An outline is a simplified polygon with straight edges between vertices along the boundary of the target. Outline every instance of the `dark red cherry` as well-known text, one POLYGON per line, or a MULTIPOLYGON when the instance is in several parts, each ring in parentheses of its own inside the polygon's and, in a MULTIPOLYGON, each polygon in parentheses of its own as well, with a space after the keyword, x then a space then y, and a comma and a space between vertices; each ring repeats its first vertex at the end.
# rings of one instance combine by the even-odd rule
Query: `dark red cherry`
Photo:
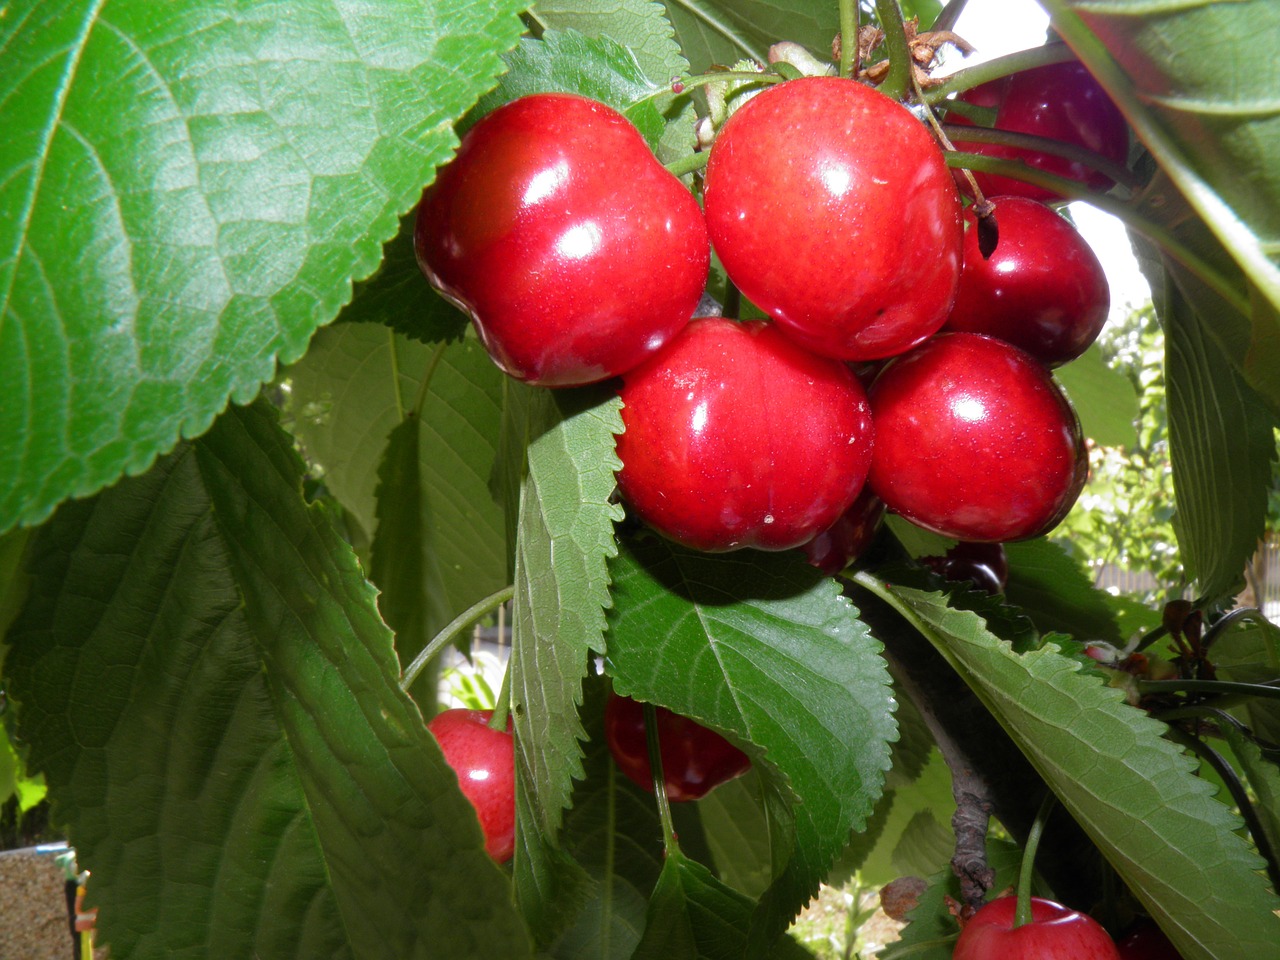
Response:
POLYGON ((962 541, 948 551, 945 556, 928 556, 919 558, 936 573, 945 579, 957 582, 969 581, 976 588, 994 596, 1003 592, 1007 583, 1008 567, 1003 544, 962 541))
POLYGON ((618 437, 618 488, 635 515, 669 538, 698 550, 723 551, 746 547, 777 551, 800 546, 834 523, 862 490, 871 456, 873 425, 865 393, 846 364, 809 353, 789 340, 775 325, 761 321, 739 323, 719 317, 694 320, 659 355, 622 377, 624 433, 618 437))
POLYGON ((1055 367, 1077 358, 1095 341, 1108 317, 1110 294, 1105 272, 1089 245, 1067 220, 1042 203, 1018 197, 994 197, 999 228, 999 244, 988 259, 979 252, 975 217, 971 209, 964 212, 967 225, 962 273, 955 303, 943 329, 987 334, 1017 345, 1048 366, 1055 367))
POLYGON ((820 533, 802 547, 809 563, 831 576, 838 574, 861 555, 871 543, 880 527, 885 511, 884 503, 865 486, 852 505, 829 527, 820 533))
POLYGON ((849 360, 879 359, 900 353, 937 332, 950 308, 959 274, 961 233, 959 199, 938 146, 921 122, 902 105, 862 84, 834 77, 810 77, 779 84, 756 95, 728 119, 712 146, 705 177, 705 210, 712 243, 729 276, 745 296, 776 320, 794 340, 816 353, 849 360))
POLYGON ((1121 960, 1182 960, 1181 955, 1163 932, 1153 921, 1144 919, 1135 924, 1127 933, 1118 940, 1117 947, 1121 960))
MULTIPOLYGON (((1077 61, 1067 61, 1022 71, 961 93, 960 100, 979 106, 996 108, 997 113, 994 125, 996 129, 1045 137, 1081 147, 1123 166, 1127 159, 1129 146, 1128 127, 1121 113, 1085 67, 1077 61)), ((1087 165, 1048 153, 966 141, 961 134, 951 137, 957 149, 998 158, 1020 160, 1040 170, 1074 180, 1096 190, 1106 190, 1113 180, 1087 165)), ((1055 192, 1011 177, 973 172, 985 195, 1013 195, 1043 200, 1059 198, 1055 192)), ((947 121, 963 125, 970 122, 953 110, 947 121)))
POLYGON ((970 919, 961 931, 952 955, 953 960, 1120 960, 1116 947, 1104 928, 1090 917, 1049 900, 1031 897, 1032 922, 1014 928, 1016 897, 1006 896, 987 903, 970 919))
POLYGON ((515 819, 514 743, 511 733, 490 728, 491 710, 449 709, 437 714, 427 725, 440 747, 446 761, 457 775, 461 790, 474 807, 484 834, 486 850, 495 861, 501 863, 510 859, 514 853, 515 819))
POLYGON ((1070 402, 1047 369, 1023 351, 997 339, 971 333, 944 333, 887 366, 869 390, 877 441, 868 483, 888 507, 919 526, 961 540, 1005 542, 1038 536, 1053 528, 1073 505, 1087 476, 1087 460, 1079 421, 1070 402))
MULTIPOLYGON (((719 734, 687 718, 657 706, 655 710, 665 790, 669 800, 676 802, 700 799, 717 786, 745 773, 752 766, 749 757, 719 734)), ((626 776, 636 784, 652 792, 653 776, 650 764, 642 703, 632 699, 611 694, 606 705, 604 722, 606 742, 615 761, 626 776)))
POLYGON ((483 118, 464 137, 456 155, 422 196, 414 238, 419 264, 430 281, 471 315, 478 334, 496 363, 512 377, 544 386, 571 386, 602 380, 626 371, 654 353, 688 322, 705 286, 710 248, 700 207, 680 181, 660 165, 635 127, 617 111, 594 100, 566 94, 537 94, 512 101, 483 118))

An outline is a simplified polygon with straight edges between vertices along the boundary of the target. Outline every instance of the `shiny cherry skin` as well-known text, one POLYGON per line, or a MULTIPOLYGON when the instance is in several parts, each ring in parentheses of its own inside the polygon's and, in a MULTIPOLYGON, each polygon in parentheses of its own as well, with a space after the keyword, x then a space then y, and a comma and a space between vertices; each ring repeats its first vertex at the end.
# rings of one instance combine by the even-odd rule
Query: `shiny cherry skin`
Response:
POLYGON ((1031 902, 1032 921, 1015 929, 1016 896, 1005 896, 987 903, 963 927, 952 954, 953 960, 1119 960, 1115 944, 1102 926, 1088 916, 1051 901, 1032 897, 1031 902))
POLYGON ((885 367, 869 391, 877 440, 868 483, 889 508, 921 527, 955 539, 990 542, 1007 542, 1039 536, 1056 526, 1076 500, 1087 476, 1087 458, 1080 424, 1073 407, 1048 370, 1023 351, 1000 340, 972 333, 944 333, 885 367))
POLYGON ((945 556, 922 557, 921 561, 945 579, 957 582, 969 581, 977 588, 993 596, 1003 593, 1007 584, 1008 570, 1007 558, 1003 545, 998 543, 962 541, 947 551, 945 556))
POLYGON ((978 248, 976 218, 971 209, 964 212, 967 225, 962 273, 956 300, 943 329, 987 334, 1017 345, 1045 364, 1054 368, 1077 358, 1095 341, 1107 319, 1111 298, 1105 272, 1090 246, 1069 222, 1043 203, 1018 197, 993 198, 999 227, 999 242, 991 257, 984 259, 978 248))
POLYGON ((537 385, 564 387, 599 381, 620 374, 654 353, 689 321, 703 291, 708 272, 710 251, 702 211, 686 187, 660 165, 637 130, 624 116, 600 102, 569 94, 539 94, 522 97, 488 114, 465 134, 457 154, 423 195, 416 219, 415 244, 419 264, 431 283, 470 315, 480 338, 497 365, 513 377, 537 385))
POLYGON ((1152 920, 1141 920, 1117 941, 1117 948, 1121 960, 1183 960, 1181 955, 1158 926, 1152 920))
POLYGON ((802 547, 808 562, 830 576, 840 573, 862 554, 871 543, 879 529, 885 513, 884 503, 865 486, 852 505, 829 527, 820 533, 802 547))
MULTIPOLYGON (((1076 60, 1032 68, 962 92, 960 99, 978 106, 993 107, 997 110, 995 129, 1044 137, 1081 147, 1122 165, 1127 161, 1129 145, 1128 127, 1121 113, 1087 69, 1076 60)), ((1021 160, 1035 168, 1076 181, 1096 190, 1107 190, 1114 181, 1084 164, 1046 153, 993 144, 966 142, 960 134, 951 137, 957 149, 1003 159, 1021 160)), ((986 195, 1016 195, 1038 200, 1059 199, 1054 191, 1013 178, 974 171, 978 184, 986 195)), ((954 111, 947 116, 950 123, 963 124, 970 122, 954 111)))
POLYGON ((488 727, 493 711, 456 708, 441 711, 426 726, 438 742, 447 764, 457 773, 460 788, 475 809, 484 834, 486 850, 495 861, 502 863, 512 858, 515 841, 515 791, 514 748, 512 734, 488 727))
MULTIPOLYGON (((657 706, 655 710, 665 790, 669 801, 678 802, 700 799, 717 786, 747 772, 751 765, 749 757, 722 736, 690 719, 657 706)), ((653 786, 642 703, 611 693, 606 705, 604 722, 606 743, 617 765, 631 781, 652 793, 653 786)))
POLYGON ((939 329, 950 307, 959 276, 962 233, 958 195, 937 144, 921 122, 903 106, 865 85, 836 77, 809 77, 779 84, 756 95, 728 119, 712 146, 705 174, 704 204, 711 241, 729 277, 751 301, 776 320, 794 340, 818 354, 849 360, 867 360, 894 356, 923 341, 939 329))
POLYGON ((716 552, 748 547, 781 551, 802 545, 835 522, 862 490, 871 458, 872 422, 865 392, 845 364, 807 352, 789 340, 774 324, 761 321, 738 323, 721 317, 694 320, 656 357, 622 377, 623 431, 617 442, 619 491, 635 515, 668 538, 697 550, 716 552))

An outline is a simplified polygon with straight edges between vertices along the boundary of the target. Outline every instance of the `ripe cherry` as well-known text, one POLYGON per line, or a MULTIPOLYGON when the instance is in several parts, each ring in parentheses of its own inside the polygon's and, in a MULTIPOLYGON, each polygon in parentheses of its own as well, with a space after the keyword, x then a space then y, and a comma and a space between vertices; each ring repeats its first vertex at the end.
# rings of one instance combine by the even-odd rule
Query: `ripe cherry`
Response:
POLYGON ((1072 506, 1087 476, 1087 461, 1080 423, 1070 403, 1047 369, 1021 350, 994 338, 968 333, 944 333, 886 366, 869 391, 876 431, 876 443, 868 484, 889 508, 914 523, 942 535, 964 540, 1005 542, 1038 536, 1055 526, 1072 506))
MULTIPOLYGON (((751 766, 749 757, 719 734, 687 718, 657 706, 655 710, 665 789, 668 799, 675 802, 700 799, 717 786, 745 773, 751 766)), ((632 699, 611 694, 606 705, 604 722, 606 742, 615 761, 626 776, 636 784, 652 792, 653 778, 649 760, 643 705, 632 699)))
POLYGON ((1152 920, 1141 920, 1116 942, 1120 960, 1182 960, 1181 955, 1158 926, 1152 920))
POLYGON ((1015 928, 1016 896, 1005 896, 987 903, 970 919, 961 931, 952 955, 953 960, 1120 960, 1116 947, 1104 928, 1090 917, 1049 900, 1031 897, 1032 921, 1015 928))
POLYGON ((865 486, 852 505, 829 527, 802 546, 809 563, 831 576, 838 574, 861 555, 871 543, 880 527, 885 511, 884 503, 865 486))
POLYGON ((965 212, 967 227, 964 248, 964 261, 955 303, 943 329, 987 334, 1017 345, 1048 366, 1055 367, 1079 357, 1097 337, 1107 319, 1111 299, 1105 272, 1089 245, 1069 222, 1042 203, 1018 197, 994 198, 999 226, 999 244, 990 258, 983 258, 978 248, 976 218, 971 209, 965 212))
MULTIPOLYGON (((975 105, 997 109, 995 129, 1046 137, 1086 149, 1118 164, 1126 163, 1129 144, 1128 128, 1122 114, 1084 66, 1077 61, 1068 61, 1029 69, 976 87, 959 95, 961 100, 975 105)), ((961 133, 951 138, 958 149, 1003 159, 1020 160, 1040 170, 1080 182, 1093 189, 1108 189, 1114 181, 1087 165, 1051 154, 1000 145, 964 141, 961 133)), ((987 195, 1015 195, 1041 200, 1058 198, 1054 191, 1009 177, 973 171, 981 190, 987 195)), ((965 124, 969 121, 954 111, 947 118, 952 123, 965 124)))
POLYGON ((1007 585, 1008 569, 1007 556, 1001 543, 961 541, 946 552, 945 556, 922 557, 921 561, 945 579, 958 582, 969 581, 977 588, 993 595, 1001 594, 1007 585))
POLYGON ((743 294, 784 327, 788 335, 815 353, 846 359, 872 359, 893 356, 923 341, 939 329, 952 302, 960 268, 961 225, 959 199, 939 148, 924 126, 902 105, 862 84, 834 77, 810 77, 779 84, 756 95, 728 119, 712 146, 705 174, 705 210, 712 243, 730 277, 743 294))
POLYGON ((617 111, 591 99, 565 94, 537 94, 512 101, 483 118, 464 137, 457 154, 425 192, 417 214, 415 241, 419 264, 432 283, 470 314, 480 338, 499 367, 517 379, 545 386, 581 385, 618 375, 654 353, 688 322, 703 290, 709 266, 709 246, 700 206, 679 180, 660 165, 635 127, 617 111))
POLYGON ((461 790, 475 809, 484 834, 486 851, 500 864, 513 856, 515 837, 515 796, 514 747, 512 734, 488 727, 492 714, 491 710, 471 710, 458 708, 441 711, 426 725, 439 744, 446 762, 457 774, 461 790))
POLYGON ((871 457, 872 423, 865 392, 845 364, 811 354, 794 344, 774 325, 761 321, 739 323, 719 317, 694 320, 659 355, 622 377, 623 431, 616 448, 623 465, 617 476, 620 493, 640 519, 676 542, 704 551, 723 551, 746 547, 780 551, 802 545, 835 522, 862 489, 871 457))

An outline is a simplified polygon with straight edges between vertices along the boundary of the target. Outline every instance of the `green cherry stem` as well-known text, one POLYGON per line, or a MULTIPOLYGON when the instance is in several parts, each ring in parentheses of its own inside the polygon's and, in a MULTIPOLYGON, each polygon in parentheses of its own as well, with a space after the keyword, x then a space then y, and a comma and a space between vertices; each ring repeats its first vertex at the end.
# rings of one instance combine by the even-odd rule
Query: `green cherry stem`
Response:
POLYGON ((856 60, 858 49, 859 7, 858 0, 839 0, 840 34, 841 47, 840 51, 839 76, 846 78, 852 77, 857 67, 856 60))
POLYGON ((1025 845, 1017 885, 1017 902, 1013 927, 1016 928, 1032 922, 1031 901, 1031 890, 1033 879, 1035 857, 1045 824, 1056 803, 1056 797, 1051 790, 1046 795, 1039 808, 1030 829, 1025 845))
POLYGON ((984 63, 960 70, 926 92, 925 97, 928 102, 935 104, 951 95, 1026 69, 1072 60, 1075 56, 1065 44, 1055 43, 1032 48, 990 60, 984 63))
POLYGON ((670 802, 665 791, 665 780, 660 749, 656 708, 652 703, 645 702, 643 707, 647 746, 655 796, 663 835, 664 851, 667 856, 680 852, 670 808, 670 802))
POLYGON ((663 88, 646 98, 660 96, 669 93, 683 94, 692 89, 727 80, 757 82, 768 85, 782 82, 788 78, 774 69, 774 65, 770 65, 769 69, 760 71, 747 71, 721 70, 688 77, 677 77, 673 79, 671 89, 663 88))
POLYGON ((1126 167, 1091 151, 1059 140, 1023 133, 980 126, 947 124, 943 128, 953 140, 1001 145, 1028 151, 1060 156, 1104 173, 1111 179, 1131 190, 1142 187, 1142 180, 1126 167))
POLYGON ((901 101, 905 98, 910 88, 913 63, 905 29, 905 24, 899 0, 875 0, 876 13, 885 37, 884 43, 890 63, 890 69, 879 86, 880 92, 893 99, 901 101))
POLYGON ((677 177, 683 177, 706 167, 709 157, 709 151, 698 151, 665 164, 665 168, 677 177))
POLYGON ((403 673, 400 683, 402 689, 407 690, 427 664, 445 647, 451 643, 462 630, 511 599, 514 594, 514 586, 508 586, 475 603, 462 612, 436 634, 428 644, 418 654, 403 673))
POLYGON ((1167 230, 1145 219, 1129 204, 1091 191, 1075 181, 1043 172, 1019 161, 1005 160, 972 153, 959 151, 946 154, 946 162, 950 166, 1009 176, 1049 188, 1067 199, 1083 201, 1115 217, 1162 248, 1166 253, 1193 273, 1216 293, 1233 309, 1245 316, 1251 315, 1252 308, 1247 297, 1207 261, 1181 242, 1167 230))
POLYGON ((1136 681, 1136 689, 1141 694, 1151 694, 1185 692, 1256 697, 1280 700, 1280 686, 1263 683, 1249 683, 1214 680, 1178 679, 1162 681, 1140 680, 1136 681))

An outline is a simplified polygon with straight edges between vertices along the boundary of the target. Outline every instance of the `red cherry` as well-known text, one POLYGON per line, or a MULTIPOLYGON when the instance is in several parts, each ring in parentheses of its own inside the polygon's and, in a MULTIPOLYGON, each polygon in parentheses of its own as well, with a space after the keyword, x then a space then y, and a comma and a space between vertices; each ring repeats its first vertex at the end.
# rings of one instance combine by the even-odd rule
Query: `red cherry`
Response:
POLYGON ((925 340, 942 325, 953 298, 960 266, 961 226, 959 199, 938 146, 920 122, 899 103, 862 84, 834 77, 809 77, 776 85, 752 98, 727 120, 712 147, 705 174, 704 203, 710 237, 727 273, 743 294, 784 327, 788 335, 815 353, 845 359, 872 359, 893 356, 925 340))
POLYGON ((884 503, 865 486, 852 505, 829 527, 820 533, 802 547, 809 563, 829 575, 834 576, 846 568, 864 552, 874 538, 879 528, 885 512, 884 503))
POLYGON ((1090 917, 1049 900, 1031 897, 1032 922, 1015 928, 1016 896, 1006 896, 986 903, 963 927, 952 954, 953 960, 1120 960, 1116 947, 1104 928, 1090 917))
POLYGON ((1096 339, 1107 319, 1111 299, 1105 272, 1089 245, 1068 221, 1042 203, 1018 197, 995 198, 1000 242, 990 258, 984 259, 979 251, 975 215, 967 209, 963 267, 956 301, 943 329, 987 334, 1017 345, 1048 366, 1055 367, 1079 357, 1096 339))
POLYGON ((436 739, 447 763, 457 774, 460 788, 475 809, 485 837, 486 852, 500 864, 510 859, 514 852, 515 820, 514 746, 511 733, 489 728, 492 710, 471 710, 458 708, 441 711, 426 726, 436 739))
MULTIPOLYGON (((719 734, 687 718, 657 706, 655 710, 666 795, 674 802, 700 799, 717 786, 745 773, 751 766, 750 758, 719 734)), ((649 759, 643 707, 639 701, 611 694, 606 705, 604 724, 606 741, 615 761, 626 776, 636 784, 652 792, 653 780, 649 759)))
POLYGON ((1055 526, 1072 506, 1087 476, 1087 459, 1080 425, 1071 404, 1046 368, 1022 351, 1002 341, 971 333, 946 333, 888 365, 869 390, 877 439, 868 483, 889 508, 914 523, 942 535, 964 540, 1005 542, 1038 536, 1055 526))
POLYGON ((958 582, 969 581, 977 588, 993 596, 1002 593, 1007 585, 1008 566, 1003 544, 962 541, 948 551, 945 557, 922 557, 921 561, 945 579, 958 582))
POLYGON ((709 247, 700 207, 687 189, 658 163, 638 131, 618 112, 596 101, 567 94, 538 94, 516 100, 487 115, 465 135, 456 156, 424 194, 416 222, 415 243, 420 266, 431 282, 470 314, 480 338, 499 367, 517 379, 545 386, 575 386, 616 376, 650 356, 688 322, 704 288, 709 264, 709 247))
MULTIPOLYGON (((960 99, 973 105, 997 108, 995 129, 1041 136, 1084 148, 1122 165, 1127 160, 1129 144, 1128 128, 1121 113, 1086 68, 1076 60, 1032 68, 962 92, 960 99)), ((1074 180, 1096 190, 1108 189, 1114 181, 1086 165, 1050 154, 999 145, 965 142, 961 133, 951 138, 958 149, 1003 159, 1018 159, 1040 170, 1074 180)), ((1058 199, 1056 192, 1017 179, 974 171, 977 182, 985 195, 1015 195, 1039 200, 1058 199)), ((971 122, 954 111, 947 117, 950 123, 965 124, 971 122)))
POLYGON ((622 377, 624 433, 617 440, 619 490, 637 516, 672 540, 706 552, 747 547, 780 551, 800 546, 834 523, 862 489, 871 457, 872 425, 865 393, 845 364, 808 353, 791 342, 773 324, 705 318, 693 321, 661 354, 622 377))
POLYGON ((1142 920, 1118 941, 1117 948, 1121 960, 1182 960, 1181 955, 1158 926, 1152 920, 1142 920))

